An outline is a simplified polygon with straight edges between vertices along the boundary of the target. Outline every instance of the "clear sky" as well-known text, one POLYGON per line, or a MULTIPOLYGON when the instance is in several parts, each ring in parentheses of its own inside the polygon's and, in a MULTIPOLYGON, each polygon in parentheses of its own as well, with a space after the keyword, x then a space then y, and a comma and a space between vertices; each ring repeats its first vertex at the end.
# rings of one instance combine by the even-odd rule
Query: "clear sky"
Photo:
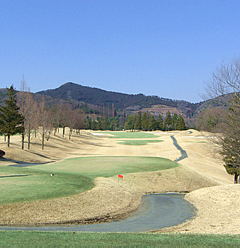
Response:
POLYGON ((198 102, 202 100, 200 96, 204 89, 204 82, 210 79, 213 71, 224 62, 228 62, 239 56, 240 46, 240 0, 226 0, 27 0, 0 0, 0 88, 9 87, 13 84, 16 89, 20 89, 20 84, 23 75, 32 92, 56 88, 67 82, 72 82, 86 86, 100 88, 105 90, 133 94, 157 95, 161 97, 194 102, 198 102))

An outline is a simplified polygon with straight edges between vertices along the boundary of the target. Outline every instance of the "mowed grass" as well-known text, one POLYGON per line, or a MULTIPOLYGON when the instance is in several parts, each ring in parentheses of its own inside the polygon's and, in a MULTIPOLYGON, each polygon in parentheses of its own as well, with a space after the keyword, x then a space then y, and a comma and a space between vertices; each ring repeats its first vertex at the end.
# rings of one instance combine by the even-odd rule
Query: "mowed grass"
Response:
POLYGON ((98 133, 102 133, 111 135, 110 138, 124 139, 127 138, 133 139, 138 138, 136 139, 147 138, 156 138, 161 137, 152 133, 142 132, 131 132, 119 131, 115 131, 113 132, 95 132, 98 133))
POLYGON ((168 159, 156 157, 147 157, 125 156, 97 156, 93 157, 83 157, 67 159, 63 161, 50 165, 42 165, 31 167, 32 170, 39 170, 54 173, 56 174, 66 172, 77 175, 82 175, 94 179, 97 177, 110 177, 118 174, 122 174, 142 172, 163 170, 173 168, 178 166, 178 164, 168 159))
POLYGON ((0 204, 23 202, 62 197, 77 194, 90 189, 94 186, 93 180, 97 177, 110 177, 119 174, 124 174, 138 172, 155 171, 173 168, 179 165, 178 164, 167 159, 152 157, 97 157, 86 157, 67 159, 63 161, 53 164, 38 165, 29 167, 0 166, 0 204), (50 175, 54 173, 54 177, 50 175))
POLYGON ((53 176, 48 172, 36 170, 32 170, 29 168, 19 167, 5 166, 0 168, 0 204, 14 203, 19 202, 26 202, 44 199, 57 198, 80 193, 87 190, 92 188, 94 185, 93 181, 89 178, 79 175, 69 174, 63 173, 59 173, 53 176))
POLYGON ((50 247, 114 247, 164 247, 209 247, 207 246, 216 247, 238 247, 240 244, 240 235, 208 235, 186 234, 164 234, 150 233, 146 234, 140 233, 87 233, 75 232, 77 233, 69 232, 50 232, 28 231, 0 231, 0 243, 1 247, 17 246, 24 247, 41 247, 45 246, 50 247))
POLYGON ((132 145, 136 146, 141 145, 147 145, 149 143, 154 143, 163 142, 163 140, 126 140, 117 142, 119 144, 128 145, 132 145))

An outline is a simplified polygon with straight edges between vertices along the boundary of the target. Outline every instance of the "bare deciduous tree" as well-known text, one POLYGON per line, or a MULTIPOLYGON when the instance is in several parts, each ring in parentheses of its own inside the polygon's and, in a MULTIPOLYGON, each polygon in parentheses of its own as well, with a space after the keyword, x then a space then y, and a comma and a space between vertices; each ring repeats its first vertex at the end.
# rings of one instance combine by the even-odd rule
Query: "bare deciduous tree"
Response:
POLYGON ((206 82, 206 89, 205 87, 206 94, 203 96, 206 98, 214 98, 220 96, 225 96, 230 93, 239 92, 240 92, 240 57, 234 59, 228 64, 222 64, 219 68, 218 66, 215 72, 213 72, 212 77, 210 81, 206 82))
POLYGON ((219 96, 226 98, 226 102, 228 102, 228 109, 227 118, 225 122, 225 127, 222 131, 222 135, 218 137, 218 142, 221 148, 221 154, 223 155, 223 159, 224 165, 228 173, 234 175, 234 183, 237 183, 237 179, 240 174, 240 130, 239 126, 240 118, 240 99, 239 95, 240 91, 240 58, 235 58, 228 64, 224 64, 220 66, 212 76, 212 78, 207 84, 206 92, 207 96, 211 98, 219 96))
POLYGON ((44 97, 43 95, 40 103, 39 106, 39 122, 41 127, 40 132, 40 138, 42 142, 42 150, 44 150, 44 147, 45 137, 47 141, 48 140, 52 131, 52 125, 50 121, 49 114, 45 102, 44 97))
POLYGON ((22 144, 22 149, 24 149, 24 135, 26 134, 28 138, 28 149, 30 149, 30 145, 31 135, 32 131, 38 127, 38 123, 37 116, 38 118, 37 111, 37 105, 36 101, 34 101, 31 92, 30 94, 30 89, 27 90, 26 81, 25 83, 24 76, 21 82, 21 87, 17 97, 17 102, 20 109, 20 113, 24 116, 24 128, 25 132, 23 133, 22 144))

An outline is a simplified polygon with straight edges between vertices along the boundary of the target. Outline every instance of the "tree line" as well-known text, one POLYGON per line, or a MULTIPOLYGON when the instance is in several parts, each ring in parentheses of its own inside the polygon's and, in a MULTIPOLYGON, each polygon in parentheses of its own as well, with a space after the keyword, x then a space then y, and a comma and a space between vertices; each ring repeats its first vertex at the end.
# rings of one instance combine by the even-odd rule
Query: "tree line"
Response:
POLYGON ((56 135, 57 130, 61 127, 63 131, 62 135, 64 138, 65 132, 65 127, 69 127, 70 130, 69 135, 69 140, 71 136, 73 129, 77 130, 77 133, 80 133, 80 129, 84 129, 84 121, 85 115, 83 110, 79 109, 73 109, 71 104, 67 103, 52 106, 51 108, 47 108, 45 103, 44 96, 39 102, 34 99, 32 94, 28 91, 19 91, 18 94, 12 85, 7 91, 7 99, 4 101, 5 105, 0 107, 0 134, 7 138, 7 146, 10 147, 10 136, 17 134, 22 134, 22 149, 24 149, 25 137, 27 137, 27 148, 30 149, 31 139, 34 136, 40 138, 43 150, 45 141, 49 139, 51 134, 56 135))
POLYGON ((76 133, 80 134, 80 129, 103 130, 112 130, 112 131, 125 129, 146 131, 159 130, 167 131, 172 130, 185 130, 186 126, 182 116, 168 112, 165 119, 160 114, 157 119, 150 113, 143 113, 140 111, 136 114, 126 117, 125 115, 113 117, 92 115, 86 115, 82 109, 76 108, 74 110, 74 105, 67 102, 62 102, 62 104, 55 104, 48 108, 46 106, 44 97, 43 95, 40 101, 35 100, 32 93, 26 89, 26 84, 24 80, 21 83, 21 91, 17 92, 12 85, 7 91, 8 99, 4 100, 5 106, 0 106, 0 134, 7 138, 7 146, 10 147, 10 136, 17 134, 22 134, 22 149, 24 149, 25 140, 27 140, 27 148, 30 149, 32 136, 38 137, 41 141, 42 149, 44 148, 45 141, 49 139, 51 135, 56 135, 57 131, 62 127, 62 137, 65 137, 65 127, 69 127, 70 130, 68 134, 70 140, 73 130, 76 130, 76 133))
POLYGON ((103 117, 97 117, 97 119, 87 118, 85 120, 85 128, 93 130, 113 130, 111 131, 127 129, 128 130, 136 130, 149 131, 160 130, 164 131, 177 130, 187 130, 184 119, 181 115, 177 115, 176 113, 172 114, 168 111, 165 120, 162 115, 159 115, 157 119, 152 114, 144 112, 144 114, 140 111, 136 114, 134 114, 127 117, 122 116, 112 117, 108 118, 107 116, 103 117))
POLYGON ((165 120, 161 114, 160 113, 157 119, 155 119, 154 115, 144 112, 143 114, 140 110, 137 114, 133 115, 127 117, 127 122, 126 120, 125 128, 128 130, 138 130, 149 131, 160 130, 164 131, 177 130, 187 130, 184 119, 181 115, 177 115, 176 113, 172 114, 171 114, 169 110, 166 115, 166 116, 165 120))

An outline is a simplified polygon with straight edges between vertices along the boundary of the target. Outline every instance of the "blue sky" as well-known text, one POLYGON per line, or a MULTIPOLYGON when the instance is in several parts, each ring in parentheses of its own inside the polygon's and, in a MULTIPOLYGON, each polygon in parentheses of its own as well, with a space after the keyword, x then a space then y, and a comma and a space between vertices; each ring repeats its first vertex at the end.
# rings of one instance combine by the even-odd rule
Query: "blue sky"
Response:
POLYGON ((20 84, 23 75, 32 92, 56 88, 67 82, 72 82, 86 86, 100 88, 105 90, 133 94, 157 95, 161 97, 194 102, 202 101, 201 94, 204 90, 204 83, 210 79, 213 71, 223 63, 228 63, 234 58, 239 56, 240 46, 240 1, 226 0, 120 0, 0 0, 0 88, 9 87, 13 84, 16 89, 20 89, 20 84))

